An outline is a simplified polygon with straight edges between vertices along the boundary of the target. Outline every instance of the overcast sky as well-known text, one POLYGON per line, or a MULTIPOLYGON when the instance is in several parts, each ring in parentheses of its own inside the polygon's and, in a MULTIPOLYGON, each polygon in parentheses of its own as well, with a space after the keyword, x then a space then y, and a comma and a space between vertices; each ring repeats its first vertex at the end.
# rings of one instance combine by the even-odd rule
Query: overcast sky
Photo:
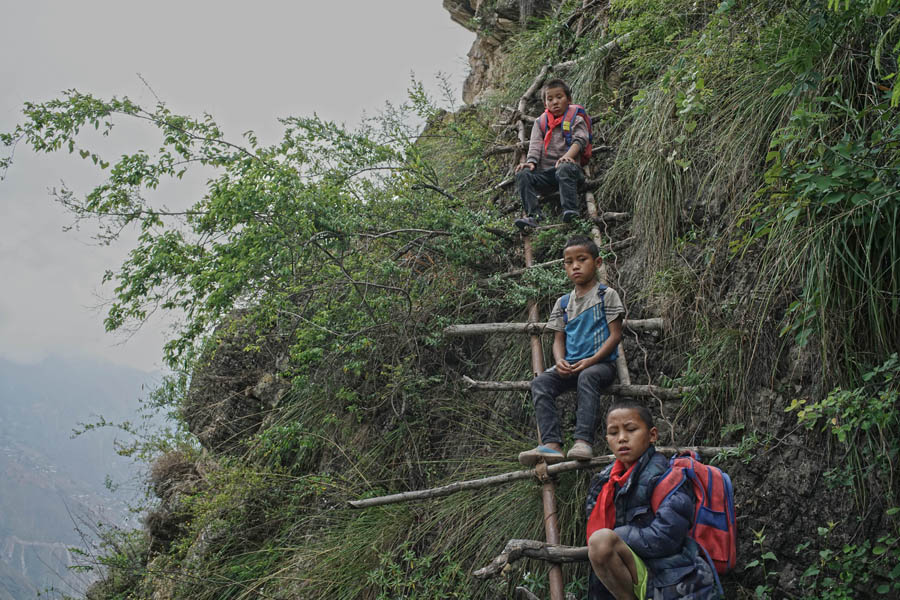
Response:
MULTIPOLYGON (((19 120, 23 102, 48 100, 71 88, 101 96, 126 95, 142 104, 154 105, 153 91, 175 112, 196 115, 209 111, 234 141, 246 130, 255 130, 264 144, 280 138, 279 116, 317 114, 326 119, 356 124, 363 113, 376 114, 385 101, 403 102, 412 72, 434 90, 436 72, 448 74, 458 93, 467 69, 465 56, 475 36, 451 21, 440 0, 350 0, 312 1, 160 0, 139 3, 125 0, 0 0, 4 24, 0 43, 0 130, 10 131, 19 120)), ((149 371, 159 367, 166 323, 157 317, 128 340, 103 332, 101 300, 111 297, 111 289, 99 287, 104 270, 117 268, 128 249, 127 243, 102 248, 93 244, 90 228, 64 233, 71 217, 50 199, 49 190, 63 183, 83 193, 101 180, 97 170, 76 155, 35 156, 20 144, 4 181, 0 182, 0 356, 17 362, 36 362, 51 354, 105 359, 149 371)), ((190 204, 202 189, 190 184, 166 188, 168 205, 190 204)), ((125 129, 114 143, 121 153, 156 140, 125 129)))

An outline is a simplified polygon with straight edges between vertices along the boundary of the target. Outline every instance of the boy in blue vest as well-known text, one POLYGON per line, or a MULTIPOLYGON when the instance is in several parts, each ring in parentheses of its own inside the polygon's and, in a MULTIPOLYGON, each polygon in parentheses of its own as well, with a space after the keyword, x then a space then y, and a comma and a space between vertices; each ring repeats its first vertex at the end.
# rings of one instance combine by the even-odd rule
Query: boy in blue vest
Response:
POLYGON ((716 576, 697 543, 688 535, 694 515, 694 496, 688 478, 664 499, 654 514, 651 508, 651 498, 656 484, 669 467, 669 461, 655 450, 658 433, 648 408, 631 400, 623 400, 610 407, 606 416, 606 440, 615 457, 614 463, 593 477, 586 501, 588 550, 592 571, 589 587, 589 600, 712 600, 720 597, 716 576))
POLYGON ((618 345, 621 340, 624 307, 616 291, 600 283, 596 274, 602 262, 597 245, 587 236, 573 236, 566 242, 563 255, 566 274, 575 286, 574 290, 556 301, 546 326, 548 330, 554 331, 553 354, 555 365, 532 380, 531 390, 541 442, 537 447, 519 454, 519 462, 528 467, 543 459, 547 464, 563 461, 562 440, 555 399, 566 390, 577 389, 576 425, 574 433, 575 443, 565 456, 574 460, 590 460, 593 456, 592 447, 597 426, 600 393, 614 381, 618 345))
POLYGON ((578 215, 577 187, 585 179, 580 164, 581 153, 588 147, 590 135, 587 123, 580 114, 566 116, 572 101, 570 87, 560 79, 553 79, 544 86, 542 93, 546 112, 534 122, 525 162, 516 166, 516 184, 525 215, 514 222, 521 229, 538 226, 542 217, 537 197, 538 192, 559 191, 563 222, 569 222, 578 215))

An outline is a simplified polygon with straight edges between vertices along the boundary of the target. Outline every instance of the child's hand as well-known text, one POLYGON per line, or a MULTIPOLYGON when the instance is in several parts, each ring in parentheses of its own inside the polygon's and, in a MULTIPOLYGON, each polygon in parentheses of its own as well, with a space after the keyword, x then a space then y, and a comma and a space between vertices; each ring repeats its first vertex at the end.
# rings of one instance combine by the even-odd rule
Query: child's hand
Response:
POLYGON ((515 171, 517 173, 523 169, 527 168, 528 170, 533 171, 535 167, 535 164, 531 162, 527 162, 525 163, 521 163, 516 166, 515 171))
POLYGON ((570 373, 575 374, 593 365, 594 361, 590 358, 587 358, 580 360, 570 366, 570 373))
POLYGON ((560 359, 555 363, 556 371, 562 376, 568 376, 572 374, 572 366, 569 362, 564 359, 560 359))
POLYGON ((563 156, 559 158, 555 164, 556 169, 557 168, 561 165, 565 163, 575 163, 575 160, 573 158, 566 155, 563 155, 563 156))

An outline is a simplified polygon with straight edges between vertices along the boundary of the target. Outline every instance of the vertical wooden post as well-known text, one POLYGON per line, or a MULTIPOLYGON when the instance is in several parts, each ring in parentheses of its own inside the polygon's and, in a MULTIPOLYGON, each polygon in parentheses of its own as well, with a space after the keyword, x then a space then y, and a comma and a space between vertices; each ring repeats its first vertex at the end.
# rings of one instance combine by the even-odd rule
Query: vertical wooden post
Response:
MULTIPOLYGON (((555 482, 547 476, 541 488, 546 543, 560 544, 557 514, 557 507, 555 495, 555 482)), ((564 582, 561 566, 556 564, 551 566, 549 574, 549 584, 551 600, 564 600, 564 582)), ((543 354, 540 335, 531 335, 532 370, 535 376, 544 371, 543 354)), ((530 235, 525 235, 524 240, 525 262, 526 268, 533 266, 533 256, 531 239, 530 235)), ((533 299, 528 302, 528 322, 539 322, 539 313, 537 304, 533 299)), ((538 437, 540 442, 540 433, 538 429, 538 437)))
MULTIPOLYGON (((595 220, 599 213, 595 197, 590 191, 586 195, 586 203, 588 214, 592 223, 591 233, 594 241, 598 246, 601 246, 602 238, 599 228, 595 220)), ((618 354, 616 362, 617 373, 620 384, 627 385, 631 384, 630 376, 625 355, 623 344, 620 343, 618 347, 618 354)), ((598 273, 598 277, 602 284, 608 285, 608 272, 605 262, 598 273)))

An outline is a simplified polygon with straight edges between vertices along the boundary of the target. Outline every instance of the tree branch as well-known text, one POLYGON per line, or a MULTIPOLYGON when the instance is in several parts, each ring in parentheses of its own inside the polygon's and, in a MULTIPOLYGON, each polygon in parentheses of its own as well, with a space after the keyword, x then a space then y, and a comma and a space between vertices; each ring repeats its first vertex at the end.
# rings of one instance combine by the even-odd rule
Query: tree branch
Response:
POLYGON ((506 566, 522 558, 529 558, 546 561, 553 563, 566 563, 583 562, 588 560, 588 546, 576 547, 549 544, 535 540, 519 539, 513 539, 508 541, 501 554, 496 557, 489 565, 472 573, 477 578, 483 579, 496 576, 500 574, 506 566))

